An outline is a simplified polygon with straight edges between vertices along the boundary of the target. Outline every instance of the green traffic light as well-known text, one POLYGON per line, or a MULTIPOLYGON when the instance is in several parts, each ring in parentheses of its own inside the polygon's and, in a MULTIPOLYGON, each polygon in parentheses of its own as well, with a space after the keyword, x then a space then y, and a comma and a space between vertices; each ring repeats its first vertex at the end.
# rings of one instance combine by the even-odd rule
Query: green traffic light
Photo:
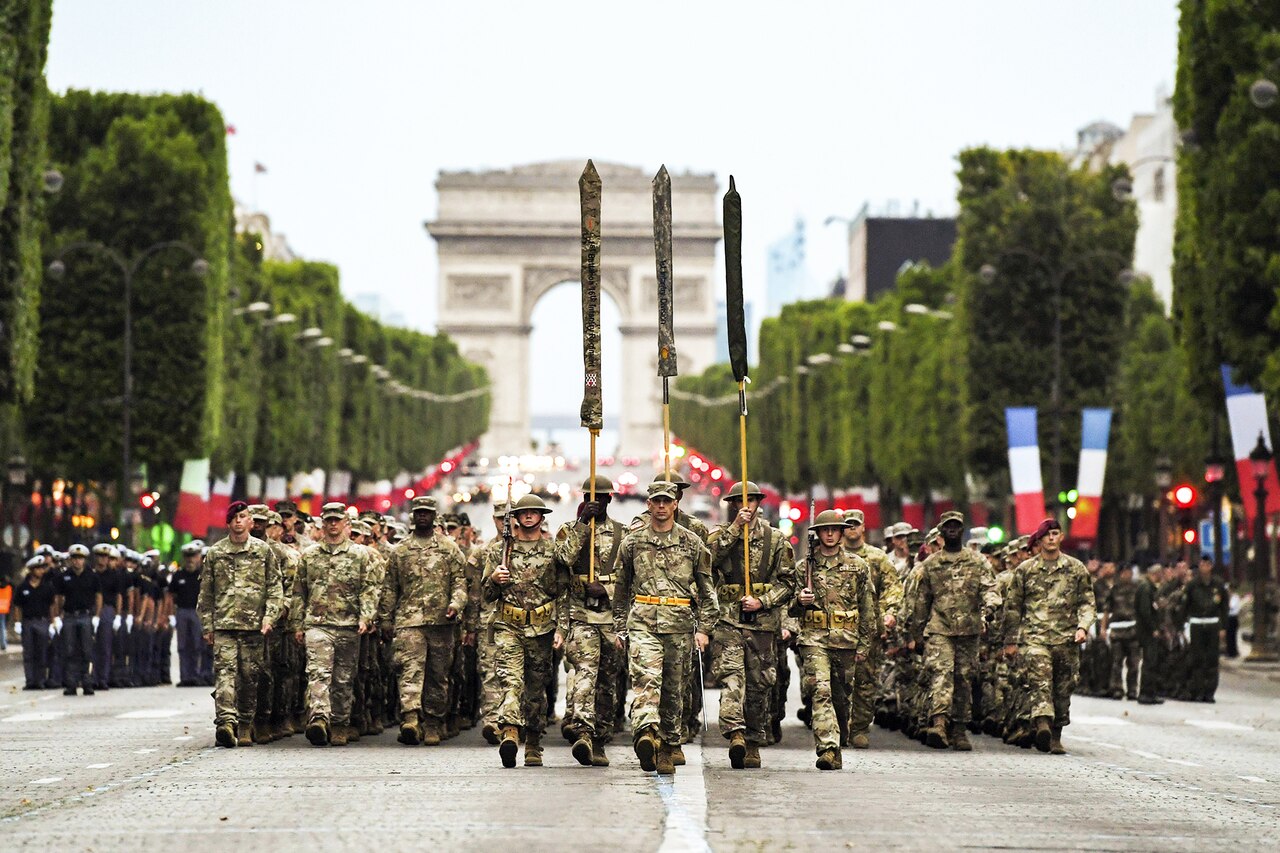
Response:
POLYGON ((1004 538, 1004 531, 999 526, 992 526, 988 528, 987 535, 988 540, 993 543, 1000 543, 1004 538))
POLYGON ((1072 489, 1067 492, 1067 501, 1074 504, 1077 500, 1079 496, 1078 490, 1072 489))
POLYGON ((1065 491, 1060 491, 1058 494, 1058 500, 1059 504, 1063 504, 1067 503, 1068 499, 1068 493, 1065 491))

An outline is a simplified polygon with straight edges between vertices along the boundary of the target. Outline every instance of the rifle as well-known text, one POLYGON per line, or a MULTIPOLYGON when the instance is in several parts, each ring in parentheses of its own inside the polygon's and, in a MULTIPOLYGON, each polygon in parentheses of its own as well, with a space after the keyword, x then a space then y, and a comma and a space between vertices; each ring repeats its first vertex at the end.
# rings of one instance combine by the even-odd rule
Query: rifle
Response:
POLYGON ((506 507, 501 535, 503 539, 504 545, 502 565, 509 567, 509 563, 513 547, 514 538, 513 519, 512 515, 513 509, 512 495, 513 477, 509 476, 508 483, 506 507))
MULTIPOLYGON (((813 527, 815 519, 815 502, 811 499, 809 507, 809 524, 807 532, 806 576, 805 587, 813 592, 813 569, 816 562, 816 556, 818 544, 818 537, 813 527)), ((816 604, 809 605, 807 609, 816 608, 816 604)))

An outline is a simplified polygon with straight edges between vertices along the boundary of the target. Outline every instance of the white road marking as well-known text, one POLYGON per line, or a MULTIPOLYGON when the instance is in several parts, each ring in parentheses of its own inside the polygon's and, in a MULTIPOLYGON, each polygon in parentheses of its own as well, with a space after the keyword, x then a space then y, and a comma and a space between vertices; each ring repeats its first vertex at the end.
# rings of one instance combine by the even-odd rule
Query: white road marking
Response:
POLYGON ((105 769, 112 766, 112 763, 95 763, 95 764, 86 765, 86 769, 105 769))
POLYGON ((1127 751, 1133 754, 1149 759, 1161 759, 1162 757, 1156 754, 1142 750, 1128 749, 1127 751))
POLYGON ((1071 722, 1074 724, 1104 726, 1124 726, 1133 725, 1129 721, 1114 717, 1099 716, 1073 715, 1071 722))
POLYGON ((1261 777, 1249 775, 1242 775, 1237 777, 1244 781, 1263 784, 1268 783, 1267 779, 1261 777))
POLYGON ((676 776, 670 778, 656 776, 659 792, 666 810, 666 817, 659 853, 674 853, 678 851, 704 851, 710 853, 710 848, 706 840, 706 790, 703 777, 702 751, 699 743, 684 744, 687 766, 680 768, 676 776))
POLYGON ((1202 765, 1194 762, 1177 759, 1163 759, 1167 762, 1189 767, 1202 767, 1202 765))
POLYGON ((193 740, 195 736, 185 735, 183 736, 178 736, 173 739, 176 741, 186 741, 193 740))
POLYGON ((1095 745, 1101 747, 1111 749, 1123 749, 1123 747, 1119 745, 1107 742, 1095 741, 1095 745))
POLYGON ((56 720, 66 716, 67 712, 57 711, 50 712, 31 712, 15 714, 0 720, 0 722, 9 722, 13 723, 24 722, 38 722, 56 720))
POLYGON ((134 754, 140 754, 138 755, 154 753, 159 750, 155 748, 144 748, 135 751, 134 754))
POLYGON ((48 777, 31 781, 30 784, 43 785, 56 783, 62 781, 62 777, 48 777))
POLYGON ((1198 720, 1188 719, 1183 721, 1188 725, 1200 728, 1212 730, 1237 731, 1253 731, 1253 726, 1242 725, 1223 721, 1211 720, 1198 720))
POLYGON ((116 715, 116 719, 163 719, 179 715, 182 711, 177 709, 144 709, 124 713, 116 715))

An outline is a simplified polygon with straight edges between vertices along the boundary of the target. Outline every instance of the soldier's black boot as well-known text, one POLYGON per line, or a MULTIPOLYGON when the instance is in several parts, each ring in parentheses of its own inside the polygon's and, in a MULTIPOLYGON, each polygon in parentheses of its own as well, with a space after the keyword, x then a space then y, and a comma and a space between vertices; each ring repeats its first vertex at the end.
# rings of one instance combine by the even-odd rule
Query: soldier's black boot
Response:
POLYGON ((1034 736, 1036 749, 1044 753, 1048 753, 1050 749, 1053 735, 1052 731, 1050 718, 1046 716, 1035 717, 1034 723, 1035 727, 1034 736))

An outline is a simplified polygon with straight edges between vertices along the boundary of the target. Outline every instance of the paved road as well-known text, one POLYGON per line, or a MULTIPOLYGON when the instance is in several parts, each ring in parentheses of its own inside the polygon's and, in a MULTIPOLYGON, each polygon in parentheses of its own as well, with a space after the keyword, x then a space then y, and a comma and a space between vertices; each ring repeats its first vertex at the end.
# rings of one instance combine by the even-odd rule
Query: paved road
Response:
POLYGON ((222 751, 213 745, 208 689, 151 688, 109 691, 90 698, 22 692, 12 656, 0 666, 0 842, 7 847, 71 850, 156 849, 232 850, 455 849, 546 851, 605 848, 612 851, 703 850, 957 849, 963 848, 1154 850, 1275 849, 1280 813, 1280 684, 1254 675, 1226 674, 1217 705, 1170 703, 1152 708, 1098 699, 1077 699, 1065 757, 1051 757, 978 738, 974 753, 934 752, 877 729, 870 752, 847 753, 844 773, 816 772, 809 733, 789 719, 782 744, 764 751, 765 770, 731 772, 720 736, 710 733, 671 783, 641 772, 627 749, 612 748, 613 768, 579 768, 561 740, 551 743, 546 768, 505 770, 474 730, 438 748, 402 748, 390 732, 343 749, 310 747, 301 736, 267 746, 222 751))

